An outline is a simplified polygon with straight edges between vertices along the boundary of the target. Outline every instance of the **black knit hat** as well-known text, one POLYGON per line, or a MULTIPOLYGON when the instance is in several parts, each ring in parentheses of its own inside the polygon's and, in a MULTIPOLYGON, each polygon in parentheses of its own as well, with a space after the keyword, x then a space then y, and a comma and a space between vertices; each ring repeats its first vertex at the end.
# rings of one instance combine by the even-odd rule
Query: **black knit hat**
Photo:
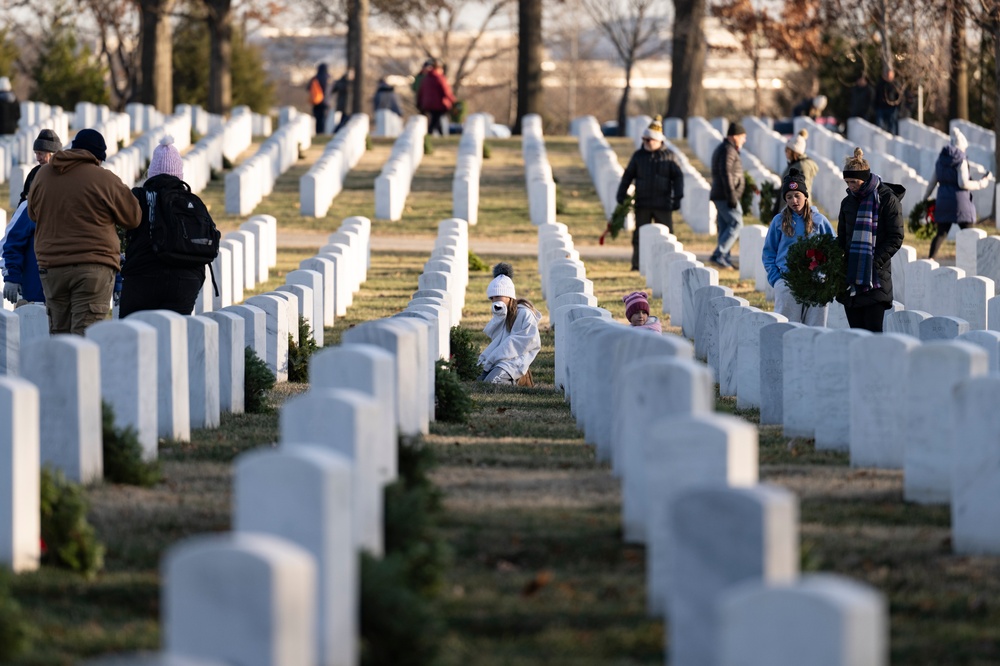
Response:
POLYGON ((54 153, 62 149, 62 144, 60 139, 56 133, 51 129, 42 129, 39 133, 33 144, 33 151, 54 153))
POLYGON ((746 131, 742 124, 738 121, 734 121, 728 126, 727 136, 730 137, 738 135, 745 135, 746 131))
POLYGON ((796 168, 792 168, 782 181, 780 196, 780 202, 783 204, 785 200, 785 195, 789 192, 801 192, 806 198, 810 197, 803 172, 796 168))
POLYGON ((90 152, 102 162, 106 160, 106 155, 107 146, 104 138, 97 130, 91 129, 81 129, 74 137, 72 143, 72 148, 77 149, 85 149, 90 152))

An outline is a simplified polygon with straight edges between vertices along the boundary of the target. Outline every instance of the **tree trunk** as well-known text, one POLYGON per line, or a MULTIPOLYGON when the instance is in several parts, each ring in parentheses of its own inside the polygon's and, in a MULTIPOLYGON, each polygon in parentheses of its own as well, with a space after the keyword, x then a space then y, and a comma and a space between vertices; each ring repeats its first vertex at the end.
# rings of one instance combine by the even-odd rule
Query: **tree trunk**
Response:
POLYGON ((952 25, 950 51, 949 112, 949 118, 969 119, 968 94, 968 70, 966 52, 966 31, 967 9, 965 0, 951 0, 951 13, 952 25))
POLYGON ((517 105, 517 114, 513 131, 516 135, 521 133, 522 118, 527 114, 540 113, 542 102, 542 71, 541 66, 542 44, 542 0, 518 0, 519 32, 518 42, 517 105))
POLYGON ((691 116, 705 115, 705 105, 702 85, 705 64, 706 44, 703 25, 706 13, 706 0, 674 0, 675 20, 673 33, 672 72, 671 88, 666 116, 685 119, 691 116))
POLYGON ((761 106, 761 92, 759 80, 760 58, 759 52, 755 46, 755 51, 751 59, 752 63, 752 73, 754 80, 754 115, 759 117, 762 115, 761 106))
POLYGON ((369 0, 350 0, 351 9, 349 21, 349 48, 351 52, 349 58, 354 70, 354 77, 350 112, 354 114, 363 112, 363 102, 365 98, 366 75, 366 52, 369 10, 369 0))
POLYGON ((232 84, 231 71, 233 26, 232 21, 231 0, 206 0, 209 8, 208 25, 210 40, 209 82, 208 99, 208 112, 218 114, 228 114, 232 105, 232 84))
POLYGON ((889 12, 887 7, 886 0, 879 0, 875 10, 875 16, 876 28, 880 36, 880 51, 883 63, 883 75, 885 75, 889 69, 895 69, 894 63, 895 61, 891 43, 891 34, 889 26, 889 12))
POLYGON ((172 8, 173 0, 143 0, 140 5, 141 39, 141 102, 153 106, 162 113, 169 114, 173 113, 172 90, 172 29, 168 15, 172 8))
POLYGON ((631 86, 631 74, 633 66, 631 62, 627 62, 625 66, 625 84, 619 104, 617 118, 618 126, 617 131, 617 135, 623 137, 627 135, 627 123, 629 102, 631 86))

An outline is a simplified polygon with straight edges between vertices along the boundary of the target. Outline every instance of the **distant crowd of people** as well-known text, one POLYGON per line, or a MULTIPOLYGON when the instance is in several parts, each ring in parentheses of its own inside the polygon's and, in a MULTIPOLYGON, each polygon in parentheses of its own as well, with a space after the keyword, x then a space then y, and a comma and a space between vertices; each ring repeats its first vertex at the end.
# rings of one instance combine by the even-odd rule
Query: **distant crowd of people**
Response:
MULTIPOLYGON (((414 78, 411 88, 414 95, 414 104, 419 113, 428 116, 428 133, 444 134, 443 125, 455 107, 457 100, 444 72, 444 64, 440 59, 428 58, 414 78)), ((339 121, 331 132, 336 133, 347 121, 351 114, 350 97, 353 91, 354 71, 349 67, 341 77, 332 83, 327 63, 321 63, 306 87, 316 124, 316 134, 327 133, 327 120, 331 108, 330 99, 334 100, 334 111, 339 114, 339 121)), ((372 102, 373 111, 388 110, 402 117, 402 111, 395 89, 384 76, 378 81, 372 102)))

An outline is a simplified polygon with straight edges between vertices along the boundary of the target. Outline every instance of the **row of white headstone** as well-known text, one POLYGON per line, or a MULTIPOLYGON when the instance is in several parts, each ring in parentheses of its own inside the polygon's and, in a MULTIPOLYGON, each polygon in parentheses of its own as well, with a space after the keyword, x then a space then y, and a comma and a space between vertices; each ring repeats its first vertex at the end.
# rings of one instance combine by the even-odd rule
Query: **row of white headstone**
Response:
MULTIPOLYGON (((600 124, 592 115, 574 119, 571 124, 571 134, 577 136, 579 149, 597 193, 604 212, 605 219, 610 220, 617 206, 617 191, 624 169, 619 162, 615 151, 604 136, 600 124)), ((625 221, 624 230, 631 230, 635 227, 634 215, 630 212, 625 221)))
POLYGON ((424 152, 424 141, 427 134, 427 116, 410 116, 403 132, 394 143, 389 157, 375 180, 375 216, 379 219, 397 221, 401 219, 406 200, 410 192, 413 177, 422 160, 424 152))
POLYGON ((888 625, 886 603, 875 590, 833 575, 799 577, 798 506, 793 492, 758 484, 757 429, 738 418, 714 413, 713 377, 710 369, 695 361, 692 343, 672 334, 660 335, 614 322, 609 311, 581 303, 557 308, 556 339, 557 372, 564 363, 563 386, 586 440, 595 445, 599 459, 611 461, 613 472, 621 477, 624 538, 629 542, 647 544, 647 595, 650 614, 669 617, 668 663, 743 664, 888 664, 888 625))
MULTIPOLYGON (((344 332, 342 344, 316 354, 310 364, 310 390, 289 400, 281 409, 279 448, 245 453, 235 461, 233 534, 192 539, 176 545, 163 557, 163 654, 264 666, 351 666, 359 661, 359 553, 363 550, 379 558, 383 552, 382 496, 385 485, 397 479, 397 437, 426 435, 434 404, 434 362, 449 355, 439 336, 451 327, 451 303, 464 300, 464 289, 446 292, 428 288, 418 290, 405 311, 390 318, 366 322, 344 332)), ((452 286, 467 281, 467 222, 453 219, 440 222, 435 250, 428 262, 448 263, 452 286)))
POLYGON ((354 114, 326 145, 322 154, 319 158, 299 180, 300 215, 312 217, 325 217, 334 199, 342 191, 347 174, 359 161, 366 150, 366 142, 369 129, 369 117, 365 114, 354 114))
POLYGON ((783 424, 786 436, 815 438, 816 448, 848 451, 853 466, 903 469, 905 499, 921 503, 951 503, 954 549, 963 554, 1000 553, 1000 534, 995 507, 1000 496, 1000 476, 983 473, 995 464, 995 416, 971 387, 982 389, 1000 382, 1000 333, 993 331, 964 331, 947 318, 926 318, 915 323, 908 317, 913 311, 888 312, 886 333, 875 335, 863 330, 808 327, 788 322, 780 315, 755 309, 731 297, 718 297, 703 287, 698 293, 704 319, 718 318, 714 333, 709 322, 704 330, 709 346, 718 345, 720 395, 736 395, 738 408, 759 407, 761 424, 783 424))
POLYGON ((474 226, 478 220, 480 180, 483 158, 483 146, 487 128, 492 124, 492 117, 483 113, 477 113, 469 116, 464 123, 458 147, 452 187, 453 201, 453 216, 467 221, 470 226, 474 226))
MULTIPOLYGON (((69 133, 70 116, 59 106, 50 106, 46 104, 27 101, 20 104, 22 114, 15 134, 0 136, 0 184, 11 177, 13 167, 19 164, 35 164, 33 144, 41 129, 53 129, 64 141, 69 133)), ((23 182, 17 185, 16 190, 19 195, 23 182)))
POLYGON ((525 167, 525 184, 529 205, 529 216, 532 223, 536 226, 556 221, 556 210, 557 188, 544 144, 542 117, 537 114, 526 114, 522 119, 522 154, 525 167))
POLYGON ((397 138, 403 130, 404 124, 404 118, 390 109, 379 109, 375 111, 375 128, 372 134, 374 137, 397 138))
POLYGON ((263 199, 271 193, 277 179, 299 160, 301 152, 310 147, 315 128, 312 117, 305 114, 296 114, 263 142, 252 156, 243 161, 225 177, 225 213, 243 216, 249 215, 263 199))

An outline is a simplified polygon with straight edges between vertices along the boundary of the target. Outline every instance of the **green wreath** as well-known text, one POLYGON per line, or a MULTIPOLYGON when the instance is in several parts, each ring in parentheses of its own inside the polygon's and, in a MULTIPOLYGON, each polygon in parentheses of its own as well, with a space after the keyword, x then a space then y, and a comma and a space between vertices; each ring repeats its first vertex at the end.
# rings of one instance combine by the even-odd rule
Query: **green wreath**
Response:
POLYGON ((612 240, 616 239, 621 231, 624 227, 626 219, 629 214, 633 210, 634 196, 628 196, 620 203, 615 208, 604 232, 599 239, 599 244, 603 245, 606 236, 610 235, 612 240))
POLYGON ((910 232, 914 234, 917 239, 926 240, 930 240, 936 235, 937 227, 934 217, 935 207, 935 199, 927 199, 917 204, 910 212, 908 226, 910 232))
POLYGON ((827 234, 815 234, 811 236, 801 238, 790 246, 786 256, 786 270, 781 274, 797 303, 808 306, 824 306, 832 301, 845 290, 847 282, 844 254, 835 237, 827 234))

